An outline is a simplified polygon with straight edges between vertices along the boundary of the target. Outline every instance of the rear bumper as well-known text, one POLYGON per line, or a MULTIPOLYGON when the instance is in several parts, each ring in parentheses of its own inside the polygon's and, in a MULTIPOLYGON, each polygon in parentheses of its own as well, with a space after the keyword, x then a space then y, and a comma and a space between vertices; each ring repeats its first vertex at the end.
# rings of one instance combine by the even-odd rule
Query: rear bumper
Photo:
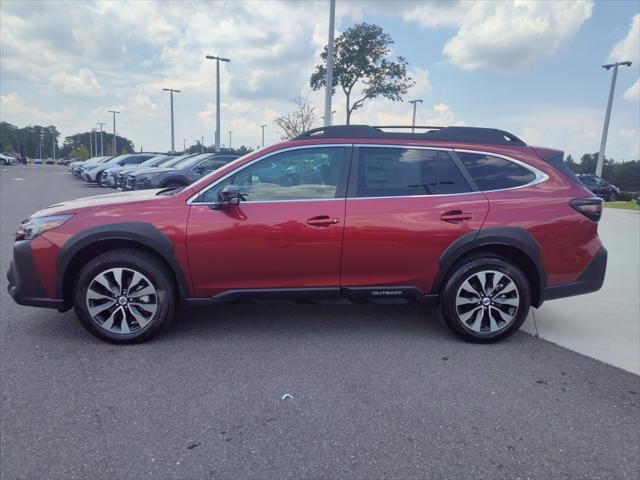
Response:
POLYGON ((544 288, 543 297, 544 300, 550 300, 578 295, 585 294, 597 291, 602 287, 605 277, 607 260, 607 250, 602 246, 599 251, 586 268, 574 283, 548 287, 544 288))
POLYGON ((61 300, 47 298, 43 287, 37 272, 31 252, 31 248, 30 241, 15 241, 13 259, 7 272, 8 285, 7 290, 16 303, 22 305, 49 308, 54 308, 60 310, 64 310, 64 302, 61 300))

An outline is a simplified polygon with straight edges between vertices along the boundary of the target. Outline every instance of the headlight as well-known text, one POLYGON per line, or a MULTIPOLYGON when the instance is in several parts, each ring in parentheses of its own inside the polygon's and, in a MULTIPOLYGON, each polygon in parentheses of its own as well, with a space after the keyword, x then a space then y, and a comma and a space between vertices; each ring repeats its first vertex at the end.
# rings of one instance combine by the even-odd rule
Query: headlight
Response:
POLYGON ((73 215, 58 215, 56 216, 34 217, 26 219, 20 226, 16 234, 16 240, 30 240, 47 231, 57 228, 69 220, 73 215))

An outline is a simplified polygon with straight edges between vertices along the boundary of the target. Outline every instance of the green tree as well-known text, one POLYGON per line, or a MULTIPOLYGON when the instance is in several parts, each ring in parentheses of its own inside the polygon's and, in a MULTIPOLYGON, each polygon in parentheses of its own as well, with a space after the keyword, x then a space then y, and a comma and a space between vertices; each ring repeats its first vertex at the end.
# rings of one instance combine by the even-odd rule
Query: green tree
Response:
MULTIPOLYGON (((346 124, 349 125, 352 113, 363 106, 366 100, 380 96, 395 101, 401 101, 407 92, 415 83, 407 73, 407 60, 400 55, 395 61, 389 59, 391 45, 395 42, 380 26, 362 23, 349 28, 334 40, 333 92, 338 85, 342 88, 346 98, 346 124), (357 85, 361 85, 360 97, 352 103, 352 95, 357 85)), ((316 66, 315 70, 310 79, 310 85, 316 91, 326 86, 326 77, 327 45, 321 55, 322 64, 316 66)))
POLYGON ((71 156, 79 160, 86 160, 91 157, 89 151, 84 145, 80 145, 77 149, 71 152, 71 156))

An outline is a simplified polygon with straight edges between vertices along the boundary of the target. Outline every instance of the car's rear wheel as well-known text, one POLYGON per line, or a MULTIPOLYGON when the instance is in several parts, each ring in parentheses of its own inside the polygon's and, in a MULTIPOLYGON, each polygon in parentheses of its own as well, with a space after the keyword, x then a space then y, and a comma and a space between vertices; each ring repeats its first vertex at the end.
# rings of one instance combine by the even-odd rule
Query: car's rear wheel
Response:
POLYGON ((162 262, 152 255, 142 251, 131 249, 120 249, 105 253, 89 261, 79 274, 74 292, 74 307, 77 317, 85 328, 94 335, 104 340, 116 343, 135 343, 147 340, 155 335, 171 321, 174 315, 176 300, 175 290, 170 273, 162 262))
POLYGON ((444 320, 448 327, 465 340, 477 343, 493 343, 507 338, 518 330, 528 315, 530 304, 530 287, 526 277, 518 267, 501 257, 472 257, 458 265, 446 281, 441 302, 441 308, 444 320))

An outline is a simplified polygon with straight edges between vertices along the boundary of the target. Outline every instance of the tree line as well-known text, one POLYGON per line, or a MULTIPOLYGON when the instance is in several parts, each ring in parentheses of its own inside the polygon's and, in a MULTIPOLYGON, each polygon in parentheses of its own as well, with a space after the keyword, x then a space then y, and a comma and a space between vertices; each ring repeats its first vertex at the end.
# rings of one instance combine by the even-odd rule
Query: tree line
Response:
MULTIPOLYGON (((100 132, 95 133, 90 131, 77 133, 66 137, 60 147, 59 140, 61 135, 55 126, 30 125, 22 128, 6 122, 0 122, 0 153, 18 154, 24 157, 33 158, 45 158, 54 156, 55 147, 55 158, 70 157, 82 159, 89 158, 91 145, 97 139, 98 150, 100 154, 100 132)), ((116 154, 135 152, 135 147, 132 141, 116 134, 116 154)), ((105 155, 113 155, 113 134, 102 132, 102 139, 103 150, 105 155)))

